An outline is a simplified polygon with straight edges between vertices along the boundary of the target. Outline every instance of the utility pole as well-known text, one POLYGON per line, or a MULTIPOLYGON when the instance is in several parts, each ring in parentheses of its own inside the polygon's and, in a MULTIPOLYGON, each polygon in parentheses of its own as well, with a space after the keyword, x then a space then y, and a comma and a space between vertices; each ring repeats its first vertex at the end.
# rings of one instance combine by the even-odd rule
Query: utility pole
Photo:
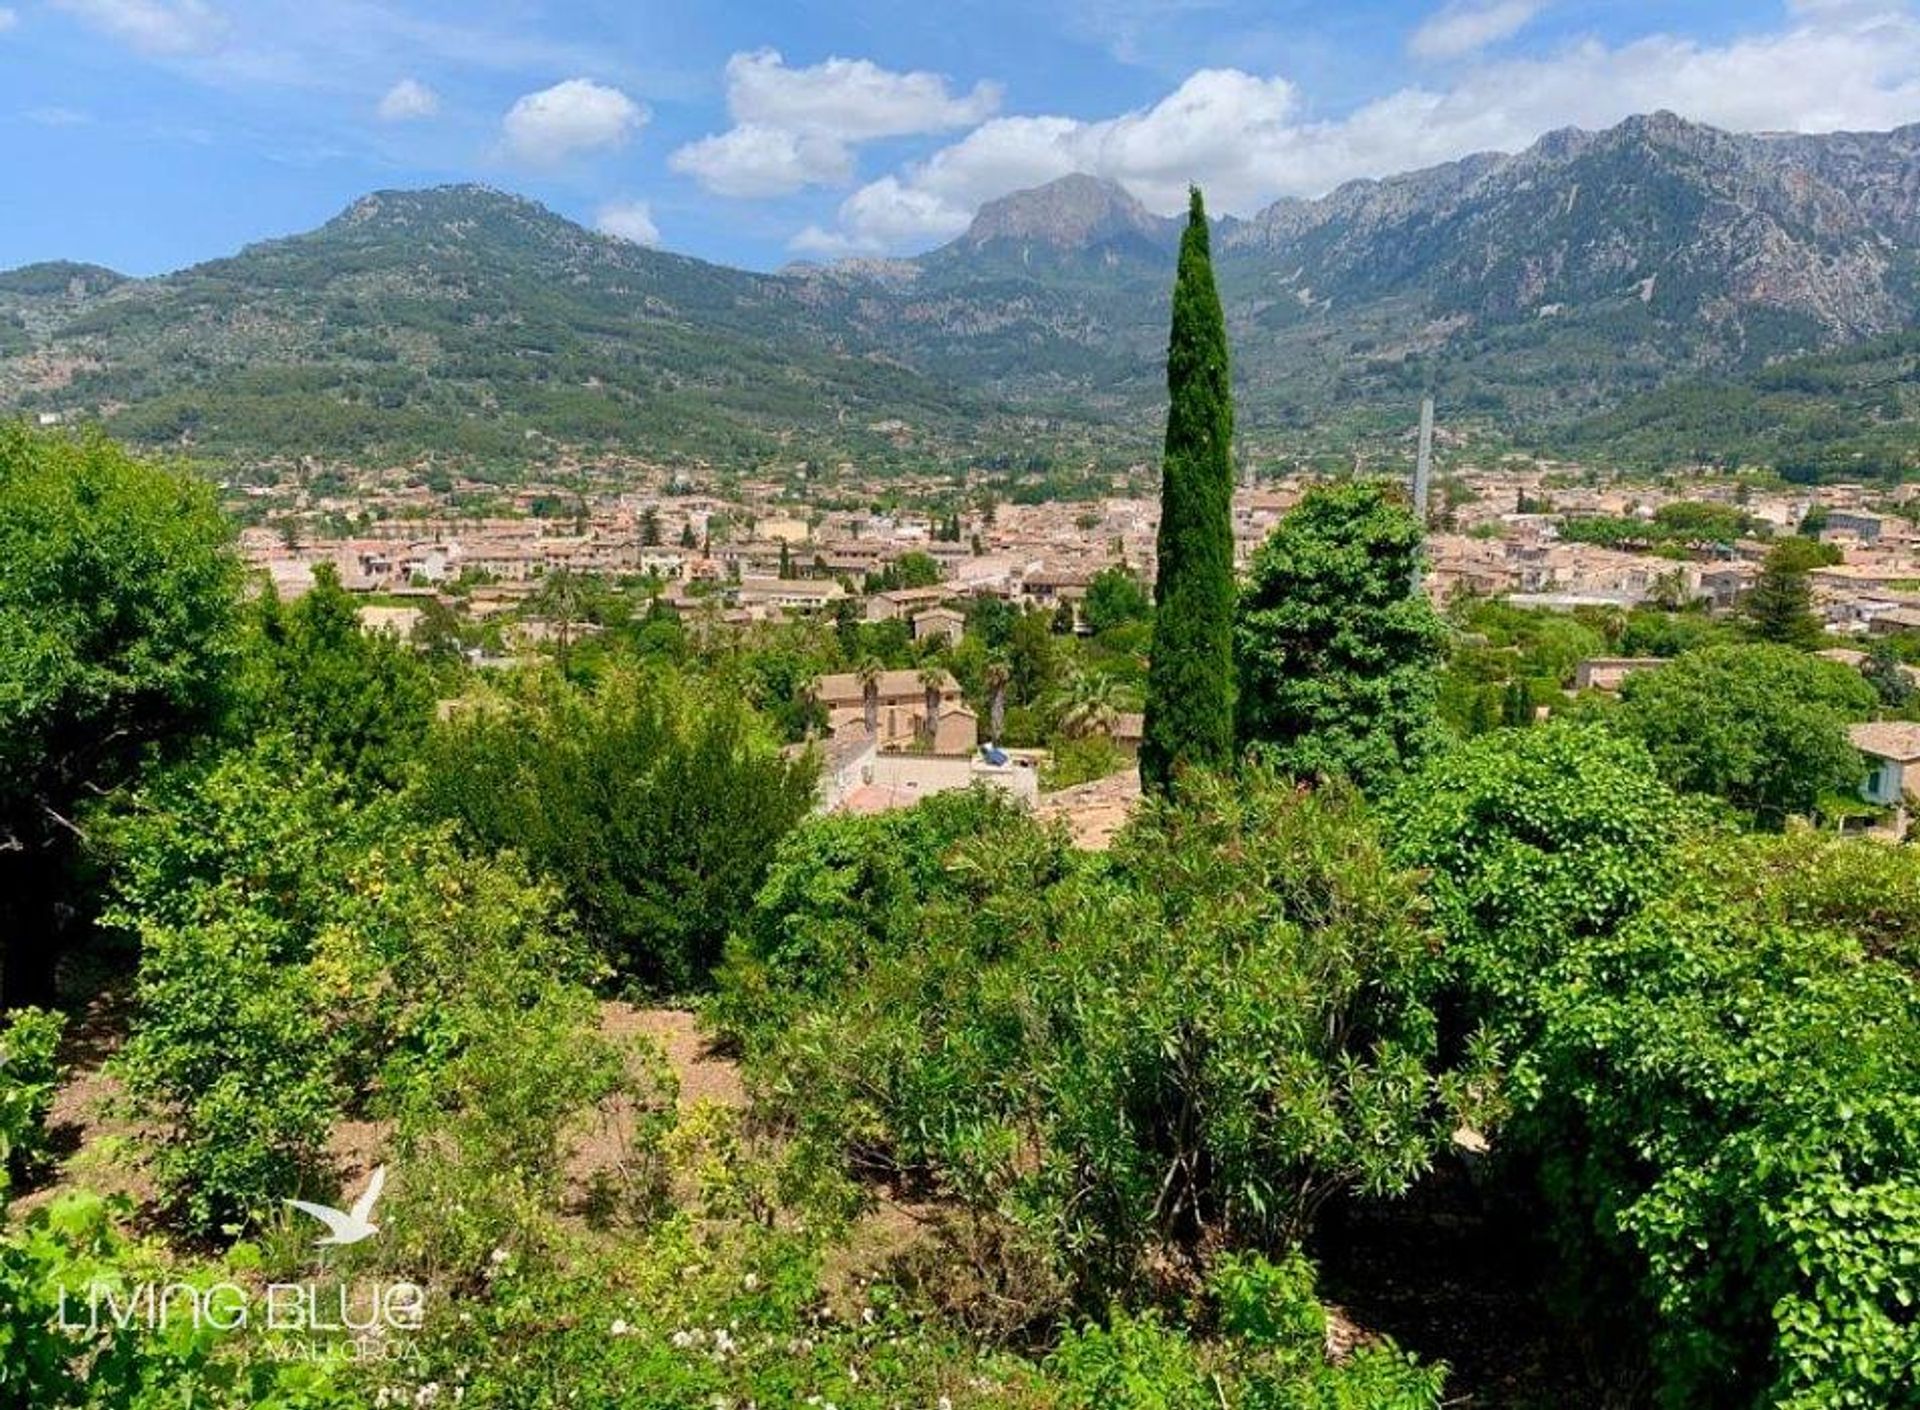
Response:
MULTIPOLYGON (((1417 458, 1412 489, 1413 512, 1423 536, 1427 527, 1431 477, 1433 428, 1435 406, 1431 395, 1422 399, 1417 458)), ((1423 545, 1414 570, 1412 588, 1416 595, 1421 591, 1423 575, 1422 565, 1425 550, 1423 545)))

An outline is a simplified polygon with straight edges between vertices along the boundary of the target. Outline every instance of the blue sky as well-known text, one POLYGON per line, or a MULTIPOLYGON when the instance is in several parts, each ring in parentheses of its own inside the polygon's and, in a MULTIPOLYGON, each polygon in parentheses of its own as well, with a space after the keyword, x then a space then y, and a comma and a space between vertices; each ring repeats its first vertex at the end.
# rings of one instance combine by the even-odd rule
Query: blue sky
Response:
POLYGON ((1177 208, 1188 180, 1202 181, 1214 209, 1248 214, 1272 200, 1492 148, 1514 149, 1556 125, 1600 126, 1659 106, 1735 129, 1883 128, 1920 119, 1920 14, 1913 0, 1315 0, 800 1, 474 0, 0 0, 0 267, 63 256, 148 274, 227 253, 247 241, 313 227, 368 189, 476 180, 527 194, 586 224, 709 259, 768 269, 795 258, 920 251, 953 236, 980 202, 1077 168, 1118 179, 1155 209, 1177 208))

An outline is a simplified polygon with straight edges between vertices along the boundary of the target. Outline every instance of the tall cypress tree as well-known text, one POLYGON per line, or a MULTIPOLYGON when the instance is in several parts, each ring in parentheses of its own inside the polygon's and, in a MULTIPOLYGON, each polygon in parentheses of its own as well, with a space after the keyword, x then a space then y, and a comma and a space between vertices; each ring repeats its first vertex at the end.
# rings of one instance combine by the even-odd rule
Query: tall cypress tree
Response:
POLYGON ((1232 636, 1235 595, 1231 517, 1233 415, 1225 321, 1211 266, 1208 227, 1200 190, 1191 191, 1189 222, 1182 239, 1173 298, 1168 360, 1169 414, 1164 451, 1154 635, 1140 761, 1143 786, 1164 792, 1181 766, 1214 767, 1231 761, 1234 737, 1232 636))

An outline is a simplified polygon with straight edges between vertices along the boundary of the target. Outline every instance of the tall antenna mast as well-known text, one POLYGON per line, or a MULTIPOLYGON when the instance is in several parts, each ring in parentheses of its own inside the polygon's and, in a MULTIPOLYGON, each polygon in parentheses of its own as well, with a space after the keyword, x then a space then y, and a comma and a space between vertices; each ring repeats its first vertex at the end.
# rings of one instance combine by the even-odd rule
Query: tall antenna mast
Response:
POLYGON ((1414 513, 1424 531, 1427 524, 1430 488, 1435 407, 1433 397, 1427 396, 1422 400, 1417 459, 1412 491, 1414 513))
MULTIPOLYGON (((1430 394, 1422 399, 1417 457, 1412 490, 1413 512, 1423 536, 1427 528, 1432 464, 1432 443, 1434 424, 1434 400, 1430 394)), ((1424 559, 1424 545, 1417 556, 1412 582, 1412 589, 1416 595, 1422 590, 1424 559)))

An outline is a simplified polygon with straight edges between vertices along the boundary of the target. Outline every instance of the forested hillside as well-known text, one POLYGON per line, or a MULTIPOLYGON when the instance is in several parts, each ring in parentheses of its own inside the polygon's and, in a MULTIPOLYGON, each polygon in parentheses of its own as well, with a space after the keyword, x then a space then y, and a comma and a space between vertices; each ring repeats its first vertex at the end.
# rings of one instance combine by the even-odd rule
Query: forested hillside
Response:
MULTIPOLYGON (((1035 445, 1124 462, 1149 456, 1159 434, 1158 382, 1172 254, 1169 225, 1113 184, 1078 175, 990 203, 962 237, 923 256, 747 274, 592 234, 526 201, 476 187, 373 194, 318 230, 153 280, 131 280, 75 265, 41 265, 0 276, 0 406, 97 418, 133 441, 217 453, 354 455, 454 451, 524 460, 564 443, 715 462, 847 454, 879 465, 956 461, 1035 445)), ((1909 180, 1920 132, 1742 137, 1656 113, 1602 132, 1559 131, 1517 155, 1484 155, 1218 223, 1218 272, 1234 342, 1243 434, 1264 449, 1337 448, 1403 430, 1423 389, 1436 392, 1451 424, 1525 443, 1575 427, 1582 446, 1640 454, 1668 447, 1635 429, 1669 416, 1658 404, 1610 415, 1676 380, 1753 377, 1777 362, 1899 333, 1920 313, 1920 206, 1909 180)), ((1738 453, 1769 461, 1807 449, 1793 435, 1748 437, 1738 453)), ((1854 418, 1853 403, 1778 387, 1811 397, 1794 420, 1854 418)), ((1731 411, 1751 422, 1774 408, 1749 404, 1731 411)))
POLYGON ((1798 484, 1828 481, 1900 481, 1920 470, 1920 335, 1909 333, 1869 341, 1840 351, 1786 360, 1739 379, 1680 382, 1573 425, 1558 441, 1571 453, 1603 453, 1646 465, 1767 466, 1798 484))

